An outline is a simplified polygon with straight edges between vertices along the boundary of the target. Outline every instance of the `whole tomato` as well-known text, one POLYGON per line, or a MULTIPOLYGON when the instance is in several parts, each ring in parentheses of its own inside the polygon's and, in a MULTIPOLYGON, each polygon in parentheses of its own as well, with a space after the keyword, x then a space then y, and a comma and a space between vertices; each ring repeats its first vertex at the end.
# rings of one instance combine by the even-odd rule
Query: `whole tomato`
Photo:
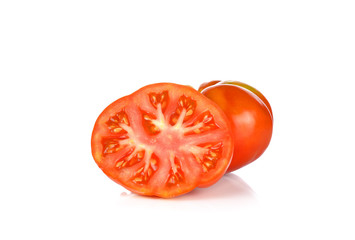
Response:
POLYGON ((218 105, 224 111, 231 123, 234 140, 234 153, 232 161, 227 171, 227 172, 231 172, 244 166, 254 161, 261 156, 270 143, 273 127, 273 114, 270 104, 260 91, 244 83, 235 81, 226 81, 222 82, 217 80, 201 84, 199 91, 218 105))

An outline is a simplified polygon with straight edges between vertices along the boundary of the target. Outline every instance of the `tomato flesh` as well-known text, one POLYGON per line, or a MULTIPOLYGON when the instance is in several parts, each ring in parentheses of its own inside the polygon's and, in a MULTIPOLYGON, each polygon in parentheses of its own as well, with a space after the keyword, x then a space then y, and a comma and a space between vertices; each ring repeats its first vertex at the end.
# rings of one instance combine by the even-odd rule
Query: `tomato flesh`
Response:
POLYGON ((168 198, 186 193, 197 187, 206 187, 216 182, 226 171, 230 163, 233 152, 233 140, 229 123, 224 113, 217 105, 197 91, 190 87, 169 83, 160 83, 146 86, 130 95, 117 100, 106 108, 100 115, 95 124, 92 136, 92 153, 96 162, 106 175, 126 188, 138 194, 151 195, 168 198))

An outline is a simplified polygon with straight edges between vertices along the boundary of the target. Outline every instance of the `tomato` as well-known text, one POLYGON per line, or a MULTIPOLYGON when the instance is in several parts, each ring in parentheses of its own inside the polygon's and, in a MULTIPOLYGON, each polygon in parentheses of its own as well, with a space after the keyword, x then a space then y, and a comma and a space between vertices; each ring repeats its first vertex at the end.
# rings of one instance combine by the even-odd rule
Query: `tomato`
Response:
POLYGON ((167 198, 177 196, 188 192, 197 187, 207 187, 218 181, 225 173, 231 161, 233 150, 233 140, 230 123, 221 109, 213 102, 191 87, 168 83, 159 83, 146 86, 131 94, 117 100, 111 104, 99 115, 93 130, 91 144, 93 157, 97 164, 107 176, 127 189, 138 194, 167 198))
POLYGON ((215 80, 201 85, 199 91, 207 97, 219 105, 219 106, 226 114, 232 125, 232 129, 234 140, 234 152, 232 161, 227 171, 230 172, 238 169, 254 161, 261 156, 268 146, 271 139, 273 127, 273 115, 271 107, 264 95, 256 89, 244 83, 233 81, 227 81, 223 82, 215 80))

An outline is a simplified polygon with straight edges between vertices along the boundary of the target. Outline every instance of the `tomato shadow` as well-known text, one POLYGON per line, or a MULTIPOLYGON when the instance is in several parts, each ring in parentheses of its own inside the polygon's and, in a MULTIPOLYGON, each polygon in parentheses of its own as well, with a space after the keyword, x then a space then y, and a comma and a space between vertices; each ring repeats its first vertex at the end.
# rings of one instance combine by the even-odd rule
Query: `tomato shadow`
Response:
POLYGON ((132 200, 134 199, 138 200, 149 201, 153 200, 173 202, 205 201, 210 203, 214 201, 218 201, 220 200, 224 202, 230 201, 234 203, 240 202, 253 203, 257 202, 255 193, 251 187, 240 177, 232 173, 229 173, 224 176, 215 184, 207 188, 197 188, 190 192, 181 196, 169 199, 161 199, 163 198, 141 196, 133 193, 121 193, 121 197, 125 198, 128 197, 132 200))
POLYGON ((252 188, 240 177, 232 173, 229 173, 224 176, 215 184, 207 188, 197 188, 192 191, 191 192, 176 198, 176 200, 188 200, 190 201, 207 199, 205 200, 217 199, 229 200, 228 199, 235 201, 235 200, 256 201, 256 195, 252 188))

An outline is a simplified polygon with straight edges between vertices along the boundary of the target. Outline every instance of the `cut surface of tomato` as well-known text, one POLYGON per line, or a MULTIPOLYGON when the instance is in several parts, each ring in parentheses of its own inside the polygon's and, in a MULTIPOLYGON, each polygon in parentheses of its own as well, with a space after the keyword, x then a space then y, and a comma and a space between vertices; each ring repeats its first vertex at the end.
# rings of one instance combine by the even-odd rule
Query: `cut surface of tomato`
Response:
POLYGON ((177 196, 188 192, 197 187, 205 187, 213 184, 223 176, 229 166, 233 152, 233 139, 231 135, 231 127, 223 111, 213 102, 191 87, 168 83, 159 83, 146 86, 133 93, 114 102, 101 113, 94 126, 91 143, 93 156, 96 162, 106 175, 119 184, 135 193, 146 195, 150 195, 167 198, 177 196))

